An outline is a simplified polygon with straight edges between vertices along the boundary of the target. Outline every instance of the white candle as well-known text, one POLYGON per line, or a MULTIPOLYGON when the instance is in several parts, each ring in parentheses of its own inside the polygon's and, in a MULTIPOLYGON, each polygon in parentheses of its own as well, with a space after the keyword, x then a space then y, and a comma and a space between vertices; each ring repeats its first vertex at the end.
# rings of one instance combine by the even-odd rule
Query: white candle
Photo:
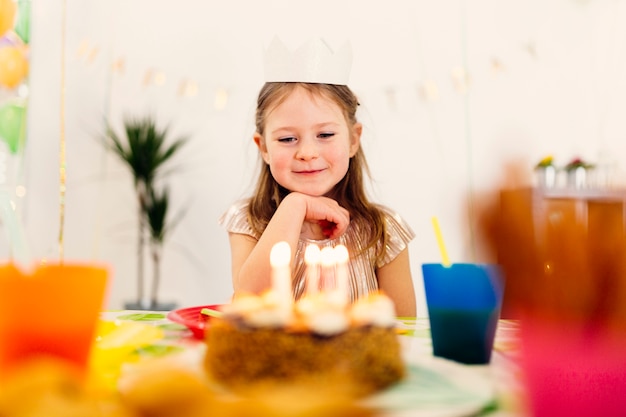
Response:
POLYGON ((321 273, 320 275, 321 287, 326 293, 330 290, 335 287, 334 281, 335 279, 335 260, 334 249, 331 247, 325 247, 321 249, 320 263, 321 261, 321 273))
POLYGON ((348 271, 348 266, 349 256, 347 248, 343 245, 337 245, 334 249, 334 256, 336 265, 335 270, 336 291, 337 291, 339 300, 345 300, 345 304, 349 302, 348 287, 349 282, 348 271))
POLYGON ((320 264, 321 252, 318 246, 314 244, 307 245, 305 252, 304 259, 306 267, 306 291, 309 296, 318 293, 320 276, 319 265, 320 264))
POLYGON ((272 287, 278 299, 281 304, 290 304, 293 300, 292 292, 291 271, 290 265, 291 259, 291 248, 287 242, 282 241, 275 244, 272 248, 270 254, 271 275, 272 287))

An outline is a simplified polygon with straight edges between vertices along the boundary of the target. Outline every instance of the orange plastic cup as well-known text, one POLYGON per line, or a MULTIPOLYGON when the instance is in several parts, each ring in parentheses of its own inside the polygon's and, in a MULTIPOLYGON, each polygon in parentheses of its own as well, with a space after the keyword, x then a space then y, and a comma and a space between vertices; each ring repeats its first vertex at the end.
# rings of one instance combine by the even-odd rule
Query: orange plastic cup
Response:
POLYGON ((86 265, 65 262, 61 264, 43 265, 38 267, 31 273, 26 274, 11 264, 0 266, 0 373, 24 361, 39 356, 46 356, 63 360, 75 365, 80 371, 86 371, 98 321, 104 302, 108 279, 108 269, 102 266, 86 265))

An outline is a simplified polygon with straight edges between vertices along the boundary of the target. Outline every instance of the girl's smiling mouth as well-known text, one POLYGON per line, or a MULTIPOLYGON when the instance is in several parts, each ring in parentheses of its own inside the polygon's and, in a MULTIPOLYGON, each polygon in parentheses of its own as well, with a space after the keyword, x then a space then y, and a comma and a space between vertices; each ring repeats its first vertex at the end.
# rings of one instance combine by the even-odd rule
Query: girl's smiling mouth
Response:
POLYGON ((307 175, 311 175, 319 173, 323 171, 323 169, 320 169, 316 170, 308 170, 294 171, 294 173, 299 174, 307 175))

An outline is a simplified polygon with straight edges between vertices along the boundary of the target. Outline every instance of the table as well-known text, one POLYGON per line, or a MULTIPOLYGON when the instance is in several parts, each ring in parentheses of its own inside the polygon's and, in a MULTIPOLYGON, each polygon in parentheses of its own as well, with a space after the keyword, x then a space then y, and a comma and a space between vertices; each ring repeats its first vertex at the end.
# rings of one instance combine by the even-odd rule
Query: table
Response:
MULTIPOLYGON (((473 416, 506 417, 515 417, 522 416, 520 400, 522 389, 517 368, 518 350, 518 322, 514 320, 499 320, 492 358, 490 365, 464 365, 433 357, 428 318, 400 318, 398 322, 398 332, 405 357, 417 359, 418 363, 426 363, 430 365, 432 360, 439 361, 434 364, 449 366, 451 371, 467 380, 463 383, 487 383, 495 391, 491 399, 469 414, 473 416)), ((187 353, 196 354, 204 347, 203 343, 192 337, 191 331, 181 325, 168 320, 166 312, 124 310, 103 312, 101 316, 103 323, 116 323, 128 326, 128 333, 121 338, 133 347, 137 353, 134 359, 142 360, 149 358, 182 355, 187 353)), ((418 412, 414 413, 408 412, 398 414, 404 416, 440 416, 469 415, 466 413, 454 414, 449 405, 441 404, 441 411, 435 403, 428 413, 418 412)), ((112 381, 117 375, 111 374, 112 381)))

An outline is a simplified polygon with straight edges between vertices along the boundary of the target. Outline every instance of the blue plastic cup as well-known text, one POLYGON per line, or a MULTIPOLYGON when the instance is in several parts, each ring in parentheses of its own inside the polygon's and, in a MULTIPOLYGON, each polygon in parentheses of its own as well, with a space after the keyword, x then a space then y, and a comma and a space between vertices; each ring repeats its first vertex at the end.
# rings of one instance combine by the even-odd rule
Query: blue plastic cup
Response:
POLYGON ((490 362, 494 339, 500 314, 504 289, 504 283, 499 266, 490 264, 457 263, 447 267, 441 264, 422 264, 424 284, 429 317, 434 355, 467 364, 486 364, 490 362))

